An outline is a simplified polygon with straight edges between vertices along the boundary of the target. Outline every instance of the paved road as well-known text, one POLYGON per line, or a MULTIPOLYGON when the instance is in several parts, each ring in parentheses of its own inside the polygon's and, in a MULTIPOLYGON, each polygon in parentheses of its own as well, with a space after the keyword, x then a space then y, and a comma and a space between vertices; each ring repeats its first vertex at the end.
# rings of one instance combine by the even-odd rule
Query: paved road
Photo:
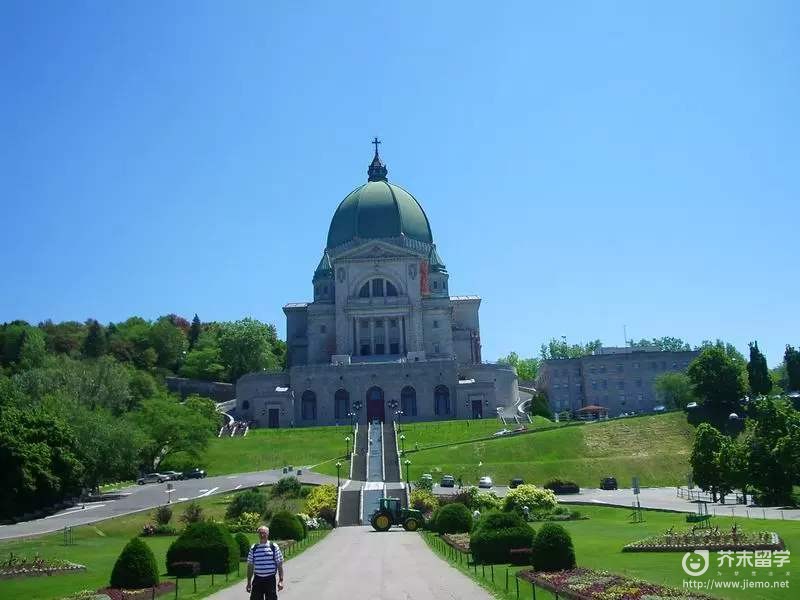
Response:
MULTIPOLYGON (((316 596, 328 598, 345 598, 352 600, 488 600, 492 597, 466 576, 432 553, 419 534, 406 532, 401 529, 393 529, 385 533, 374 532, 370 527, 346 527, 335 530, 315 546, 285 564, 286 587, 279 596, 280 600, 308 599, 316 596)), ((208 600, 241 600, 246 597, 245 582, 240 582, 212 596, 208 600)))
MULTIPOLYGON (((120 491, 126 495, 120 498, 79 505, 44 518, 13 525, 0 526, 0 539, 4 539, 36 535, 61 530, 66 526, 77 526, 155 507, 165 503, 168 497, 166 483, 160 484, 135 485, 120 491)), ((171 482, 175 490, 170 494, 173 502, 178 502, 201 498, 214 494, 233 491, 237 489, 274 483, 284 475, 281 470, 266 471, 209 477, 202 479, 171 482)), ((304 471, 299 480, 304 483, 335 483, 337 478, 304 471)))

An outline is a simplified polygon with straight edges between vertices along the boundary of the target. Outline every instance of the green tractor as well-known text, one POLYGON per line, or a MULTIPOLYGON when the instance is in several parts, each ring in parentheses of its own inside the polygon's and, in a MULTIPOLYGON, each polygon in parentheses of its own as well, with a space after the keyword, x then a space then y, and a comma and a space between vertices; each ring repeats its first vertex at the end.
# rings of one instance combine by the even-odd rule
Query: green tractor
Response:
POLYGON ((402 525, 406 531, 416 531, 423 525, 424 521, 422 514, 419 510, 401 508, 399 498, 388 498, 384 497, 379 500, 379 508, 374 511, 370 519, 371 526, 377 531, 388 531, 392 525, 402 525))

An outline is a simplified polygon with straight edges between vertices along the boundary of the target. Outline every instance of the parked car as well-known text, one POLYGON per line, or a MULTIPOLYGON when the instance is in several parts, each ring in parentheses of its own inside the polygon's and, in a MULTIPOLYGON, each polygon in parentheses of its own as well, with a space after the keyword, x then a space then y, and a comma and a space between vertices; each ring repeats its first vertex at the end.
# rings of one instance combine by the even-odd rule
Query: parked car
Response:
POLYGON ((506 435, 510 433, 510 430, 505 428, 492 434, 492 436, 497 437, 506 435))
POLYGON ((451 487, 451 488, 455 486, 455 478, 451 475, 444 475, 441 480, 440 482, 440 486, 443 487, 451 487))
POLYGON ((617 481, 615 477, 606 477, 601 480, 600 488, 604 490, 618 490, 618 485, 617 481))
POLYGON ((519 485, 523 485, 524 484, 524 480, 520 478, 515 478, 511 480, 510 479, 509 487, 510 489, 514 489, 518 487, 519 485))
POLYGON ((183 473, 175 471, 163 471, 161 474, 166 476, 170 481, 175 481, 184 479, 183 473))
POLYGON ((492 488, 493 486, 492 480, 489 476, 484 476, 479 479, 478 487, 481 488, 492 488))
POLYGON ((183 479, 201 479, 206 477, 206 473, 203 469, 195 468, 188 471, 183 472, 183 479))
POLYGON ((138 479, 137 482, 138 485, 143 485, 147 483, 162 483, 168 480, 168 478, 166 475, 159 473, 148 473, 138 479))
POLYGON ((431 474, 429 473, 423 473, 420 477, 420 479, 424 480, 433 481, 433 478, 431 474))

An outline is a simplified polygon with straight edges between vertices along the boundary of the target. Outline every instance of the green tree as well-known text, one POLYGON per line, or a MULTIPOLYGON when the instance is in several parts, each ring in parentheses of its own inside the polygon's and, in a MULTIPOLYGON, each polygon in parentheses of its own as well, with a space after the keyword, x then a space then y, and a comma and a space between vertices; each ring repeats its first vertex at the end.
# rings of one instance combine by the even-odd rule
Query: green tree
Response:
POLYGON ((235 381, 241 376, 250 372, 264 370, 271 370, 280 368, 280 358, 272 352, 272 348, 277 339, 275 327, 250 318, 246 318, 238 321, 219 324, 219 343, 222 362, 226 367, 231 381, 235 381))
POLYGON ((750 359, 747 365, 748 380, 750 389, 753 396, 759 396, 766 395, 772 390, 772 382, 769 373, 765 356, 760 351, 756 342, 749 343, 750 359))
POLYGON ((547 397, 545 393, 540 391, 533 395, 531 399, 529 413, 534 416, 541 416, 551 420, 553 419, 553 414, 547 397))
POLYGON ((782 393, 787 393, 789 389, 788 373, 784 362, 782 362, 774 368, 770 370, 770 377, 772 382, 773 388, 782 393))
POLYGON ((716 458, 717 469, 719 470, 719 489, 723 502, 726 495, 736 490, 741 490, 745 493, 749 480, 749 475, 747 447, 742 443, 728 437, 722 437, 721 446, 716 458))
POLYGON ((788 386, 788 391, 800 391, 800 352, 791 345, 787 345, 784 356, 784 362, 786 371, 788 386))
POLYGON ((537 375, 540 361, 536 358, 520 358, 518 354, 512 351, 508 356, 500 357, 497 362, 500 364, 506 364, 514 367, 517 373, 519 381, 534 381, 537 375))
POLYGON ((642 339, 638 341, 629 340, 627 345, 637 348, 647 348, 652 347, 656 348, 660 351, 670 351, 674 352, 681 351, 687 351, 691 350, 690 345, 681 339, 676 337, 664 336, 664 337, 649 339, 642 339))
POLYGON ((26 333, 31 327, 27 322, 19 320, 4 324, 0 329, 0 363, 6 366, 16 365, 20 358, 20 354, 26 333))
POLYGON ((679 372, 666 372, 658 376, 654 379, 653 386, 660 401, 665 406, 672 408, 684 409, 689 403, 696 400, 690 379, 685 373, 679 372))
POLYGON ((97 320, 91 319, 87 322, 87 333, 82 346, 82 353, 85 358, 98 358, 106 353, 107 346, 106 333, 102 325, 97 320))
POLYGON ((194 348, 199 339, 202 332, 202 325, 200 320, 196 312, 192 320, 190 328, 188 334, 188 346, 190 350, 194 348))
POLYGON ((41 330, 37 328, 30 328, 25 331, 19 357, 19 370, 27 370, 41 367, 44 365, 47 355, 45 336, 41 330))
POLYGON ((752 417, 749 421, 746 436, 748 448, 749 476, 750 480, 758 491, 762 502, 770 504, 790 503, 793 483, 798 483, 798 463, 796 459, 800 458, 800 415, 786 400, 777 400, 765 397, 757 400, 751 410, 752 417))
POLYGON ((690 461, 694 480, 701 489, 711 492, 713 501, 717 502, 717 494, 722 484, 722 480, 717 461, 719 453, 722 449, 724 436, 714 427, 707 423, 702 423, 697 427, 690 461))
POLYGON ((148 369, 154 367, 158 359, 158 354, 151 345, 150 338, 150 330, 151 326, 149 322, 139 317, 132 317, 123 322, 109 328, 108 344, 109 352, 121 362, 132 362, 137 368, 148 369))
POLYGON ((202 332, 195 344, 194 349, 190 351, 180 369, 180 374, 184 377, 209 381, 219 381, 225 379, 225 367, 222 363, 221 352, 216 336, 210 331, 202 332))
POLYGON ((716 345, 711 345, 704 348, 699 355, 688 367, 687 374, 692 384, 695 393, 713 421, 720 424, 726 421, 729 413, 734 412, 740 412, 740 402, 746 392, 747 387, 745 382, 744 367, 744 360, 739 361, 723 347, 716 345))
POLYGON ((584 356, 593 354, 603 346, 600 340, 593 340, 584 345, 580 344, 569 344, 564 336, 561 339, 553 338, 546 344, 542 344, 540 351, 540 356, 542 360, 571 358, 578 358, 584 356))
POLYGON ((157 365, 165 369, 175 370, 179 362, 182 358, 187 347, 187 342, 186 337, 182 330, 172 322, 169 317, 162 317, 149 329, 149 341, 152 348, 156 353, 157 357, 157 365))
POLYGON ((75 357, 79 354, 87 333, 86 326, 82 323, 72 321, 68 321, 55 324, 52 321, 48 320, 38 326, 46 336, 47 352, 54 354, 65 354, 75 357))

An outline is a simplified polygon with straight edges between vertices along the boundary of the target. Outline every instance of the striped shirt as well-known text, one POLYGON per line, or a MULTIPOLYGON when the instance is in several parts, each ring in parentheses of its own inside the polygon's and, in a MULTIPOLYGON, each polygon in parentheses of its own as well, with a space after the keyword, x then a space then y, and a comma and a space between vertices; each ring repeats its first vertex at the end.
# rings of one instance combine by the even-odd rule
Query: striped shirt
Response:
POLYGON ((266 544, 255 544, 250 548, 247 558, 247 563, 254 565, 254 575, 261 577, 269 576, 276 573, 278 565, 283 563, 283 557, 280 549, 278 545, 268 541, 266 544))

